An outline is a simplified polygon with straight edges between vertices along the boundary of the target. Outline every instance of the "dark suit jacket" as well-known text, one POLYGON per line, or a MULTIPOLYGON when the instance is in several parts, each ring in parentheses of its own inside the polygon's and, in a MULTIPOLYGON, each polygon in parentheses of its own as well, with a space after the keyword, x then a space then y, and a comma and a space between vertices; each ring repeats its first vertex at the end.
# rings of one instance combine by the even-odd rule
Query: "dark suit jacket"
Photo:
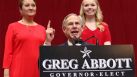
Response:
MULTIPOLYGON (((81 46, 92 45, 93 47, 93 44, 89 44, 85 42, 81 43, 81 46)), ((69 42, 66 42, 60 45, 58 46, 69 46, 68 43, 69 42)), ((76 45, 75 44, 75 46, 76 46, 76 45)))

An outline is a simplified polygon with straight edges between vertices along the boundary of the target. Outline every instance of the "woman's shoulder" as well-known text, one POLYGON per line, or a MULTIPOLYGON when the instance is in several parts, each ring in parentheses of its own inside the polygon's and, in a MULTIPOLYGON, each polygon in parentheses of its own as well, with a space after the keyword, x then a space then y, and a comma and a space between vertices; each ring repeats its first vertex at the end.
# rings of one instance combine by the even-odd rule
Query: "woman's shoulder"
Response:
POLYGON ((13 22, 9 24, 10 26, 14 26, 19 24, 17 20, 16 22, 13 22))
POLYGON ((109 25, 105 22, 101 22, 100 24, 107 27, 109 25))
POLYGON ((20 24, 16 21, 17 22, 13 22, 8 25, 8 28, 16 28, 18 24, 19 25, 20 24))
POLYGON ((104 31, 109 31, 109 25, 105 22, 101 22, 101 25, 104 26, 104 31))
POLYGON ((45 31, 45 27, 43 25, 39 24, 37 24, 37 27, 41 29, 44 29, 45 31))
POLYGON ((101 32, 103 32, 108 29, 108 24, 105 22, 101 22, 98 24, 98 28, 99 28, 101 32))
POLYGON ((100 24, 105 28, 103 29, 108 29, 109 27, 109 25, 105 22, 101 22, 100 24))

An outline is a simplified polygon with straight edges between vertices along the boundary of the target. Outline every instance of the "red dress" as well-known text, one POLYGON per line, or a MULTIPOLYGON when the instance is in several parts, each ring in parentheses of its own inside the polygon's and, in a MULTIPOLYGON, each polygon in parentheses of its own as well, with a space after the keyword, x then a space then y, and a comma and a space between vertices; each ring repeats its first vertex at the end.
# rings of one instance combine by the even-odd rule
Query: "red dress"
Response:
POLYGON ((86 42, 90 44, 96 44, 96 39, 94 38, 92 38, 88 40, 87 39, 91 37, 91 36, 95 36, 98 40, 99 41, 99 45, 104 45, 104 42, 109 41, 111 41, 111 37, 109 29, 107 24, 103 22, 102 21, 101 25, 104 26, 104 31, 102 32, 98 29, 100 28, 98 28, 93 31, 89 29, 89 28, 85 26, 83 32, 82 33, 82 37, 81 35, 82 40, 87 40, 86 42))
POLYGON ((3 64, 3 68, 8 68, 10 71, 10 77, 39 77, 38 63, 39 51, 39 46, 43 44, 45 40, 46 36, 45 28, 40 25, 30 26, 28 26, 28 27, 20 23, 16 22, 11 24, 8 26, 7 34, 6 32, 5 44, 5 48, 3 64))

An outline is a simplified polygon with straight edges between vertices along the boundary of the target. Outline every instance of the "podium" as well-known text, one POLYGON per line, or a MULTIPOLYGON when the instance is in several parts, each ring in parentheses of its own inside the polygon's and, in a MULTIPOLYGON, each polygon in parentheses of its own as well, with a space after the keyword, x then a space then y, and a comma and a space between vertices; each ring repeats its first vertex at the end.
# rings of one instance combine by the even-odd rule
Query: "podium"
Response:
POLYGON ((132 45, 113 45, 109 46, 41 46, 40 49, 40 58, 39 62, 40 72, 40 77, 135 77, 134 54, 132 45))

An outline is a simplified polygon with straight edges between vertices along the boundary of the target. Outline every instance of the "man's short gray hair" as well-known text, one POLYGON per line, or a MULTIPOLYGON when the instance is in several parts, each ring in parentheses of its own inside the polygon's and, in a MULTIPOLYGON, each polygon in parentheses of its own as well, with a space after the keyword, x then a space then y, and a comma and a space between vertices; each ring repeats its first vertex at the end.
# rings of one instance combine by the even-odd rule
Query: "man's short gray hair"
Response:
POLYGON ((72 13, 68 14, 65 18, 64 16, 64 19, 62 23, 62 27, 64 27, 66 24, 66 20, 71 16, 77 16, 80 20, 80 25, 83 26, 82 16, 81 18, 81 16, 74 13, 72 13))

